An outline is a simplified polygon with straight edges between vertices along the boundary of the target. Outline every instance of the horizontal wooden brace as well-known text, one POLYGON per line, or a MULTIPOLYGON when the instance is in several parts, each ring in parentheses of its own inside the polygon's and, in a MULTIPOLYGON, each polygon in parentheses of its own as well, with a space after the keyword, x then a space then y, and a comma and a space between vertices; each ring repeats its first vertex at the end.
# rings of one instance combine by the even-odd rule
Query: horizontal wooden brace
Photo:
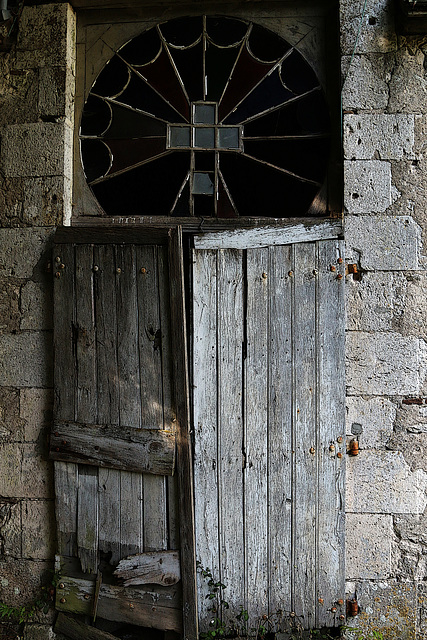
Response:
POLYGON ((141 429, 112 425, 103 425, 85 424, 66 421, 56 421, 51 432, 50 447, 50 455, 51 459, 117 469, 163 475, 173 475, 175 467, 175 432, 171 430, 151 429, 141 429))
POLYGON ((117 636, 114 636, 107 632, 102 631, 94 627, 89 626, 80 621, 65 615, 64 613, 59 613, 54 629, 55 633, 59 634, 60 633, 71 640, 117 640, 117 636))
POLYGON ((120 561, 114 573, 117 578, 122 581, 125 586, 144 584, 160 584, 166 586, 175 585, 181 578, 179 551, 161 551, 159 552, 148 552, 134 555, 120 561))
MULTIPOLYGON (((151 590, 102 584, 99 593, 97 611, 97 617, 118 622, 125 622, 145 627, 182 632, 182 619, 181 590, 178 586, 166 587, 159 587, 155 590, 151 590)), ((90 616, 95 592, 95 581, 80 579, 61 575, 56 591, 56 610, 90 616)))
POLYGON ((149 228, 140 227, 138 228, 121 225, 121 226, 76 228, 77 227, 58 227, 54 237, 55 244, 125 244, 164 245, 168 244, 170 236, 170 227, 156 228, 151 227, 149 228))

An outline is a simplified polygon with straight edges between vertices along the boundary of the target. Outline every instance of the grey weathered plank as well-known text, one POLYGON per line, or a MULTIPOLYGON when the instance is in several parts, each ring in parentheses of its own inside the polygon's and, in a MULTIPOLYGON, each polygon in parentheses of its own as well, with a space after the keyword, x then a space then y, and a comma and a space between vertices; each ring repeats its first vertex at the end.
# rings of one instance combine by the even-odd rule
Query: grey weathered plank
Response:
POLYGON ((55 462, 54 466, 55 500, 55 511, 57 523, 57 542, 59 553, 66 556, 73 556, 77 554, 77 533, 76 520, 77 502, 78 476, 77 465, 69 463, 59 462, 55 462))
POLYGON ((122 243, 164 245, 168 245, 169 235, 169 229, 156 227, 139 227, 139 228, 114 225, 111 224, 111 219, 109 219, 107 227, 98 226, 64 227, 58 227, 55 236, 55 242, 59 244, 66 244, 70 243, 79 244, 115 244, 122 243))
POLYGON ((318 378, 319 398, 318 403, 319 421, 318 534, 317 565, 317 597, 323 600, 323 604, 317 603, 318 608, 316 625, 320 626, 337 626, 343 622, 338 619, 340 614, 345 615, 344 605, 337 604, 339 600, 345 602, 344 543, 344 472, 346 454, 345 443, 345 408, 344 403, 345 393, 344 370, 344 279, 337 279, 338 271, 344 272, 344 266, 337 265, 337 257, 343 255, 343 243, 338 241, 318 242, 319 266, 317 316, 318 346, 318 378), (337 271, 331 272, 330 265, 335 265, 337 271), (335 614, 330 610, 334 605, 337 610, 335 614), (329 450, 330 445, 334 445, 334 451, 329 450))
MULTIPOLYGON (((194 385, 193 391, 194 449, 195 517, 197 559, 204 568, 208 567, 216 577, 220 577, 218 523, 219 519, 217 418, 218 414, 217 369, 217 252, 212 250, 192 252, 193 313, 192 362, 194 385)), ((198 594, 199 622, 201 630, 208 631, 211 618, 210 609, 212 604, 206 597, 209 588, 199 573, 198 580, 198 594)))
POLYGON ((169 270, 170 292, 171 322, 171 340, 175 356, 173 360, 173 394, 178 428, 177 437, 177 469, 179 484, 180 526, 181 560, 183 591, 183 618, 184 640, 197 640, 198 634, 195 543, 194 534, 194 510, 192 464, 190 434, 190 415, 185 306, 182 236, 181 227, 171 231, 171 238, 169 248, 169 270))
POLYGON ((166 586, 170 586, 177 583, 181 578, 179 551, 172 551, 151 552, 134 555, 120 561, 114 573, 117 578, 123 582, 124 586, 143 584, 160 584, 166 586))
MULTIPOLYGON (((99 592, 97 616, 112 621, 123 622, 148 627, 174 630, 178 632, 182 632, 181 592, 180 585, 169 587, 156 586, 155 589, 123 587, 102 584, 99 592)), ((55 606, 59 611, 90 615, 95 589, 95 581, 61 576, 59 585, 57 589, 55 606)))
POLYGON ((211 249, 215 248, 226 249, 241 249, 271 246, 305 242, 342 236, 343 230, 341 221, 332 219, 320 221, 313 219, 289 223, 288 226, 278 226, 262 227, 251 229, 234 229, 203 234, 195 234, 194 239, 194 245, 196 249, 211 249))
POLYGON ((281 610, 291 612, 291 580, 292 564, 291 560, 292 538, 291 532, 292 522, 292 466, 293 462, 292 435, 292 312, 293 276, 288 274, 294 272, 293 249, 291 245, 269 248, 270 255, 268 276, 269 288, 269 390, 268 413, 268 518, 270 555, 269 562, 269 614, 281 610))
POLYGON ((77 535, 78 555, 80 559, 83 573, 89 573, 96 572, 99 560, 98 555, 98 476, 97 469, 82 464, 79 468, 77 510, 78 518, 77 535))
MULTIPOLYGON (((137 281, 139 337, 139 364, 141 379, 141 403, 142 407, 141 426, 145 428, 153 426, 159 430, 163 428, 162 365, 162 354, 163 348, 160 321, 158 260, 156 247, 135 247, 137 281)), ((145 475, 143 480, 144 488, 144 550, 148 551, 167 548, 167 516, 166 479, 145 475)))
POLYGON ((247 250, 247 265, 246 274, 247 284, 246 319, 246 358, 244 364, 244 445, 245 457, 244 480, 245 569, 246 594, 245 605, 249 612, 248 629, 257 628, 261 612, 268 613, 269 570, 268 545, 269 526, 268 515, 268 423, 268 387, 270 383, 268 372, 269 311, 269 280, 270 274, 268 249, 247 250))
POLYGON ((226 621, 233 617, 232 610, 244 602, 245 595, 244 574, 244 517, 243 494, 243 457, 242 448, 243 436, 242 403, 242 359, 243 327, 243 285, 242 252, 234 250, 218 251, 218 423, 219 506, 220 546, 220 580, 227 586, 226 599, 233 606, 228 610, 223 610, 223 617, 226 621))
POLYGON ((136 429, 122 426, 85 424, 66 421, 55 421, 51 434, 50 455, 52 459, 132 471, 142 471, 152 474, 173 475, 175 463, 175 433, 169 430, 147 429, 136 429))
POLYGON ((91 627, 77 619, 67 616, 63 613, 59 613, 54 628, 55 633, 61 633, 71 640, 115 640, 117 637, 93 627, 91 627))
POLYGON ((315 247, 314 243, 294 245, 295 250, 293 341, 293 417, 294 429, 292 450, 295 451, 293 473, 293 592, 293 605, 295 613, 301 617, 306 628, 312 628, 314 624, 316 524, 317 478, 317 467, 318 445, 317 437, 316 338, 315 310, 316 306, 316 276, 314 272, 317 267, 315 247), (314 454, 309 452, 312 446, 315 450, 314 454))

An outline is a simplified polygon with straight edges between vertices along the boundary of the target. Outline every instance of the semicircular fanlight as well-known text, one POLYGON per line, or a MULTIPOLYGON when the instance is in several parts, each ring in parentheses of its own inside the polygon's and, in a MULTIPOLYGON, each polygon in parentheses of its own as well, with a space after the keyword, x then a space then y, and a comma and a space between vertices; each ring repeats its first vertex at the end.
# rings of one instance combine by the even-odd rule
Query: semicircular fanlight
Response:
POLYGON ((329 149, 329 113, 325 98, 314 71, 298 50, 280 37, 261 26, 238 19, 221 16, 202 16, 175 19, 152 27, 118 49, 94 82, 83 112, 80 132, 82 164, 88 184, 107 215, 199 216, 224 218, 243 217, 291 217, 306 215, 324 183, 329 149))

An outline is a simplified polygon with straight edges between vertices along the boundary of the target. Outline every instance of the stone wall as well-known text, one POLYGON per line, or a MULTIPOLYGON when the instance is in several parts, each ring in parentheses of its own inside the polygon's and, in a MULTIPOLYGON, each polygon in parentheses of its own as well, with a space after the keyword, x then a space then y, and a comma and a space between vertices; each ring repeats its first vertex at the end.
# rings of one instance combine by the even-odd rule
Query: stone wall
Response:
POLYGON ((344 188, 346 236, 346 262, 356 265, 357 274, 347 275, 347 435, 359 441, 360 452, 357 457, 347 456, 347 564, 348 594, 360 603, 360 615, 350 625, 383 632, 385 638, 427 638, 427 627, 425 622, 427 562, 426 506, 427 462, 424 453, 427 429, 426 348, 426 259, 423 253, 427 220, 425 211, 427 96, 426 51, 425 38, 396 36, 392 0, 367 0, 365 13, 362 18, 363 2, 341 0, 341 35, 343 84, 344 188))
MULTIPOLYGON (((0 452, 1 462, 0 485, 0 600, 12 606, 21 606, 39 598, 52 579, 55 535, 52 476, 52 466, 47 460, 47 439, 52 417, 52 283, 50 246, 55 225, 69 222, 71 213, 72 155, 75 20, 73 11, 66 4, 24 8, 18 32, 9 51, 0 52, 0 452)), ((52 615, 50 611, 34 615, 34 624, 28 626, 24 634, 25 639, 47 637, 52 615)), ((0 637, 13 637, 13 626, 2 624, 0 637)))

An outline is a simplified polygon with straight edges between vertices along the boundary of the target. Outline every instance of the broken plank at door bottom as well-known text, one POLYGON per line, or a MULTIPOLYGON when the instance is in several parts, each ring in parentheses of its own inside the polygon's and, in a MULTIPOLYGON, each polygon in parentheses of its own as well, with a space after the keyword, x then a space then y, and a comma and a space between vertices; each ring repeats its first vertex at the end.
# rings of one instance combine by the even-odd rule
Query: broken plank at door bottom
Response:
MULTIPOLYGON (((182 595, 180 585, 165 587, 159 586, 154 589, 131 588, 102 584, 99 591, 97 610, 97 617, 118 622, 124 622, 150 628, 182 632, 182 595)), ((70 576, 61 576, 56 592, 56 608, 60 611, 85 615, 91 615, 92 607, 95 594, 95 581, 69 577, 70 576)))
POLYGON ((62 634, 71 640, 117 640, 117 636, 114 636, 109 633, 100 630, 94 627, 89 626, 80 621, 60 613, 55 624, 54 631, 62 634))
POLYGON ((120 561, 113 574, 126 586, 145 584, 157 584, 167 586, 175 585, 181 579, 179 551, 173 551, 150 552, 134 555, 120 561))

